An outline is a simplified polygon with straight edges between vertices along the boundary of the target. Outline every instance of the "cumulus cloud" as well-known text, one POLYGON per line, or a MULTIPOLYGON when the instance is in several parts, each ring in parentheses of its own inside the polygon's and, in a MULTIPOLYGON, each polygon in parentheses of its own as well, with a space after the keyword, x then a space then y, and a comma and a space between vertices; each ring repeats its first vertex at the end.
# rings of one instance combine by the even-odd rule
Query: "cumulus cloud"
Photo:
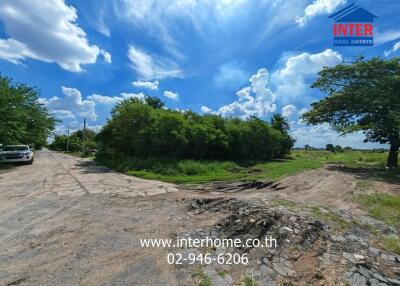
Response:
POLYGON ((399 50, 400 50, 400 41, 396 43, 395 43, 393 47, 389 50, 386 50, 384 53, 385 56, 387 57, 391 54, 399 50))
POLYGON ((76 118, 74 114, 71 111, 67 110, 55 110, 53 111, 52 112, 53 116, 59 119, 74 119, 76 118))
POLYGON ((110 53, 104 50, 101 50, 101 53, 105 62, 111 64, 112 62, 112 58, 110 53))
MULTIPOLYGON (((236 93, 238 100, 219 108, 215 113, 225 116, 229 116, 247 118, 250 116, 257 116, 261 117, 276 110, 276 105, 274 104, 276 97, 274 93, 267 87, 269 76, 267 69, 261 68, 249 79, 250 85, 241 89, 236 93)), ((207 106, 202 106, 203 111, 210 110, 207 106)))
POLYGON ((202 111, 200 112, 207 113, 214 113, 214 111, 210 108, 206 106, 201 106, 200 110, 202 111))
POLYGON ((343 5, 348 1, 344 0, 314 0, 314 2, 309 5, 305 8, 304 13, 301 17, 297 17, 295 21, 298 25, 302 27, 312 18, 319 15, 331 13, 335 11, 337 7, 343 5))
POLYGON ((178 100, 179 98, 179 94, 171 91, 164 91, 164 96, 173 100, 178 100))
POLYGON ((154 81, 141 81, 140 80, 132 82, 132 85, 139 88, 144 88, 152 90, 157 90, 158 88, 159 82, 158 80, 154 81))
POLYGON ((290 134, 296 141, 295 146, 299 147, 303 147, 307 144, 313 147, 321 148, 325 148, 326 144, 330 143, 336 145, 346 146, 350 146, 354 148, 381 148, 385 146, 378 143, 363 143, 365 136, 362 132, 358 132, 346 135, 347 136, 341 136, 328 125, 327 123, 315 126, 300 126, 292 127, 290 134))
POLYGON ((131 67, 135 70, 141 80, 146 80, 161 79, 170 77, 175 78, 179 78, 183 76, 183 74, 181 70, 175 62, 167 58, 159 56, 149 54, 144 51, 137 48, 133 46, 130 46, 128 52, 128 57, 131 63, 131 67))
POLYGON ((26 45, 17 41, 13 39, 0 39, 0 59, 2 59, 6 60, 15 64, 21 64, 23 60, 27 57, 33 57, 33 55, 29 50, 26 45))
POLYGON ((139 93, 128 93, 122 92, 124 93, 120 93, 120 94, 122 98, 123 99, 136 98, 142 100, 145 98, 145 94, 141 92, 139 93))
POLYGON ((308 109, 307 108, 303 108, 299 110, 301 111, 298 112, 298 115, 302 115, 308 111, 308 109))
POLYGON ((120 96, 108 96, 97 94, 93 94, 87 97, 87 100, 92 101, 96 104, 100 104, 113 106, 117 103, 121 102, 122 100, 131 98, 144 99, 145 95, 142 93, 120 93, 120 96))
POLYGON ((54 116, 61 121, 57 126, 57 130, 70 130, 79 129, 84 117, 88 120, 88 124, 92 124, 93 128, 101 126, 109 115, 112 108, 118 103, 125 99, 133 98, 144 99, 145 95, 142 93, 121 93, 117 96, 109 96, 97 94, 92 94, 83 99, 81 92, 75 88, 62 87, 61 89, 63 96, 55 96, 49 99, 41 98, 40 97, 39 102, 47 106, 54 116))
POLYGON ((290 104, 285 106, 282 109, 282 114, 284 117, 288 117, 295 113, 296 111, 296 107, 294 105, 290 104))
POLYGON ((4 24, 5 32, 11 38, 5 39, 0 39, 0 58, 15 63, 21 63, 25 58, 30 58, 47 62, 54 62, 64 69, 73 72, 78 72, 82 71, 81 65, 95 63, 100 50, 96 45, 90 45, 87 40, 85 31, 76 24, 77 16, 77 12, 75 8, 71 6, 67 6, 63 0, 54 0, 50 1, 32 0, 28 1, 20 0, 3 0, 0 6, 0 18, 4 24))
MULTIPOLYGON (((291 103, 294 101, 301 101, 304 97, 304 95, 308 88, 310 78, 315 77, 318 72, 325 66, 334 66, 342 61, 342 56, 338 53, 330 49, 315 54, 305 53, 288 57, 283 61, 283 65, 272 73, 270 80, 268 71, 264 68, 259 69, 258 72, 249 79, 250 85, 239 90, 236 94, 238 98, 237 100, 216 110, 213 110, 206 106, 201 107, 201 111, 205 113, 214 112, 221 115, 245 118, 252 116, 262 117, 268 114, 276 111, 276 101, 287 104, 282 111, 287 117, 296 112, 296 107, 291 103)), ((304 112, 303 108, 300 112, 304 112)))
POLYGON ((334 66, 342 62, 342 56, 337 52, 330 49, 327 49, 322 52, 314 54, 304 53, 287 58, 283 67, 277 70, 272 74, 271 79, 275 88, 275 92, 282 101, 286 102, 294 98, 298 98, 299 96, 304 94, 308 87, 307 79, 312 76, 315 76, 324 66, 334 66))
POLYGON ((87 100, 83 99, 81 94, 78 89, 65 87, 63 85, 62 89, 62 93, 65 97, 59 97, 55 96, 51 98, 47 101, 47 105, 49 108, 51 110, 60 112, 62 110, 70 111, 75 115, 88 118, 94 121, 98 118, 95 112, 95 102, 91 100, 87 100))

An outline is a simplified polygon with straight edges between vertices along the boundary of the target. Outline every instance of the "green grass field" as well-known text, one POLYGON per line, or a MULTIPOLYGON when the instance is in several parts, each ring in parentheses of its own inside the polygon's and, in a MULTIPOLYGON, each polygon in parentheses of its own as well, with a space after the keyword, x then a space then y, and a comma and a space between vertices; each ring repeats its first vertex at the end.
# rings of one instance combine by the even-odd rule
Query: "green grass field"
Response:
POLYGON ((355 198, 356 202, 360 204, 365 210, 367 210, 370 216, 383 221, 389 225, 391 225, 397 228, 400 228, 400 197, 386 194, 376 194, 374 195, 360 195, 355 198))
POLYGON ((366 151, 347 151, 335 154, 327 151, 319 151, 313 150, 308 152, 302 151, 294 151, 289 157, 285 159, 266 162, 234 162, 182 160, 143 160, 132 158, 123 162, 119 161, 115 162, 100 162, 127 174, 148 179, 154 179, 169 182, 191 184, 219 181, 247 180, 268 179, 275 180, 284 176, 296 174, 305 170, 319 168, 325 164, 340 164, 351 168, 368 167, 375 168, 383 172, 381 176, 387 176, 388 179, 392 178, 398 174, 398 172, 392 173, 384 169, 387 153, 382 153, 366 151))

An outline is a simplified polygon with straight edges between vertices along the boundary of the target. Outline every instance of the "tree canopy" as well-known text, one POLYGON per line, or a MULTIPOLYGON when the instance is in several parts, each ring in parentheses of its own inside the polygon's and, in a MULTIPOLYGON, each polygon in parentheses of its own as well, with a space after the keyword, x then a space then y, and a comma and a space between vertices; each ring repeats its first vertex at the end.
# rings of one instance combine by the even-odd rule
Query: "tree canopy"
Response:
POLYGON ((102 129, 98 136, 102 147, 99 155, 116 156, 120 155, 146 158, 151 157, 159 158, 164 157, 201 159, 258 160, 272 159, 282 157, 290 152, 294 142, 287 133, 288 127, 286 120, 280 117, 280 123, 275 124, 275 128, 266 122, 255 117, 244 120, 236 118, 226 118, 212 114, 200 115, 190 111, 176 111, 163 108, 163 104, 147 97, 144 101, 136 99, 128 99, 116 105, 112 112, 112 117, 102 129))
POLYGON ((46 144, 48 137, 54 129, 56 121, 50 114, 43 104, 39 103, 39 90, 24 84, 17 84, 12 82, 9 78, 0 76, 0 143, 4 144, 33 144, 39 148, 46 144))
POLYGON ((387 165, 391 167, 397 167, 397 160, 400 143, 399 133, 400 125, 400 58, 394 58, 386 61, 380 58, 373 58, 369 60, 360 57, 349 63, 342 63, 334 67, 326 67, 321 70, 318 78, 311 87, 319 89, 329 95, 325 98, 312 104, 312 110, 302 115, 303 119, 310 124, 330 123, 341 135, 357 131, 363 131, 366 137, 364 142, 390 143, 390 150, 387 165))

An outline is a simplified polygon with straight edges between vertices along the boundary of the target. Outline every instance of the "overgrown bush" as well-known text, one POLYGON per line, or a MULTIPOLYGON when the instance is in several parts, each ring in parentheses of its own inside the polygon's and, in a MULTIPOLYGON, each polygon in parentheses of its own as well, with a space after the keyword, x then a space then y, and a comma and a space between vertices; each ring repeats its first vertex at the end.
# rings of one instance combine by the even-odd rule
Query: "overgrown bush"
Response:
MULTIPOLYGON (((74 132, 70 136, 64 135, 56 135, 53 141, 49 146, 50 149, 60 151, 81 152, 83 148, 83 130, 79 130, 74 132)), ((85 146, 86 150, 88 150, 96 148, 98 144, 96 141, 96 132, 89 129, 85 131, 85 146)))
MULTIPOLYGON (((183 112, 166 109, 159 101, 155 102, 155 98, 148 98, 144 101, 133 99, 125 100, 117 105, 112 112, 112 117, 102 129, 97 138, 101 145, 99 158, 165 158, 205 160, 268 160, 282 157, 289 153, 295 141, 288 134, 288 125, 285 119, 278 115, 274 116, 271 125, 266 122, 255 117, 244 120, 236 118, 224 118, 218 115, 209 114, 205 115, 199 115, 190 111, 183 112)), ((199 171, 194 162, 186 161, 186 166, 181 166, 195 172, 199 171)))

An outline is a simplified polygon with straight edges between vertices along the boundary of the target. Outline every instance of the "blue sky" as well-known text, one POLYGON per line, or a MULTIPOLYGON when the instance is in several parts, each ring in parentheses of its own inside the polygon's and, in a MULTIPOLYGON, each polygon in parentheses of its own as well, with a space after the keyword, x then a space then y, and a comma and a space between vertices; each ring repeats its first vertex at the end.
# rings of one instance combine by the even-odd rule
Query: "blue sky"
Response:
POLYGON ((268 120, 272 114, 280 112, 290 120, 293 136, 298 140, 297 146, 309 145, 321 147, 330 142, 362 148, 378 147, 378 144, 362 144, 363 134, 340 137, 326 125, 308 127, 299 120, 299 115, 310 107, 310 103, 325 96, 309 88, 322 66, 331 66, 359 55, 387 57, 400 56, 400 0, 371 0, 351 2, 347 0, 185 0, 65 0, 3 0, 0 9, 0 68, 1 74, 41 89, 41 100, 62 121, 57 127, 57 133, 79 129, 85 116, 91 128, 98 129, 105 123, 114 104, 125 98, 148 95, 160 97, 170 109, 189 109, 201 113, 211 112, 227 116, 247 117, 253 115, 268 120), (375 45, 371 47, 334 47, 332 43, 332 21, 326 16, 350 3, 356 3, 378 16, 374 24, 374 35, 375 45))

